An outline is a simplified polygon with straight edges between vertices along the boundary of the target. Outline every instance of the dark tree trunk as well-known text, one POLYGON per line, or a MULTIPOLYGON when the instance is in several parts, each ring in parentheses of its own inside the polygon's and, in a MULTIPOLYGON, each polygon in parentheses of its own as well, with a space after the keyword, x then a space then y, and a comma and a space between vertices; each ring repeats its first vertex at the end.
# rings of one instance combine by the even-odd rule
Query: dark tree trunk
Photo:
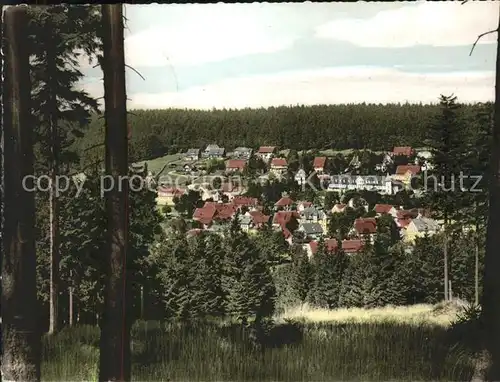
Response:
MULTIPOLYGON (((50 257, 51 261, 50 268, 50 302, 49 333, 53 334, 59 330, 60 323, 59 314, 59 296, 60 270, 59 211, 59 204, 57 198, 56 181, 59 168, 59 139, 57 125, 57 114, 59 113, 56 96, 53 90, 50 99, 50 105, 48 105, 50 126, 50 141, 51 157, 50 170, 51 186, 49 195, 50 219, 50 257)), ((53 74, 57 72, 56 56, 53 50, 56 47, 48 44, 47 59, 47 64, 50 82, 57 81, 53 74)), ((50 86, 49 89, 55 89, 55 86, 50 86)), ((49 37, 51 32, 47 31, 49 37)))
POLYGON ((486 327, 487 335, 485 339, 491 362, 490 369, 488 373, 488 380, 492 380, 496 381, 500 380, 500 279, 499 275, 500 271, 500 33, 497 32, 497 51, 495 97, 494 114, 493 139, 491 167, 491 176, 489 190, 489 212, 487 228, 486 248, 484 274, 482 301, 482 309, 483 317, 486 327))
POLYGON ((1 367, 3 381, 40 381, 40 333, 37 326, 38 316, 36 282, 36 262, 34 229, 35 223, 35 202, 33 190, 29 191, 28 187, 33 185, 33 180, 23 183, 26 176, 32 176, 34 172, 33 166, 34 161, 32 135, 33 124, 30 107, 30 76, 27 34, 27 15, 25 6, 13 6, 5 9, 4 24, 4 51, 3 126, 4 158, 9 165, 4 167, 4 198, 5 204, 4 215, 2 277, 2 343, 3 349, 1 367))
POLYGON ((127 125, 123 22, 122 4, 116 5, 102 5, 103 39, 103 62, 105 101, 105 116, 106 130, 105 134, 106 166, 107 179, 112 178, 111 190, 105 193, 108 237, 107 269, 104 308, 101 330, 100 363, 99 381, 130 381, 130 334, 131 318, 129 312, 129 286, 126 263, 128 218, 128 181, 118 180, 128 176, 128 154, 127 125))

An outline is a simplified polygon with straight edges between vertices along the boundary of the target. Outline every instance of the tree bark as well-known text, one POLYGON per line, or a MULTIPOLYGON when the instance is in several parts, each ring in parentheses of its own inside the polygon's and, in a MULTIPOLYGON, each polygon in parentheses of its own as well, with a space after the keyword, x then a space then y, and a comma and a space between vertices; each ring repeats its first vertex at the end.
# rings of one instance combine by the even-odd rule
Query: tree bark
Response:
MULTIPOLYGON (((486 248, 484 272, 482 302, 482 313, 487 335, 485 339, 485 344, 490 356, 491 363, 488 374, 488 380, 500 380, 500 305, 499 301, 500 295, 500 277, 498 276, 500 271, 500 227, 500 33, 497 32, 497 48, 496 71, 495 99, 494 110, 493 140, 491 164, 491 177, 489 185, 489 210, 487 227, 486 248)), ((500 18, 499 20, 499 30, 500 28, 500 18)))
POLYGON ((32 187, 34 182, 28 180, 23 186, 23 178, 34 174, 33 135, 33 121, 31 117, 30 98, 30 75, 27 33, 27 6, 13 6, 6 9, 4 15, 4 51, 3 124, 3 144, 4 158, 10 166, 4 166, 4 216, 2 276, 2 339, 3 351, 1 365, 2 381, 40 381, 40 352, 41 338, 37 323, 39 310, 37 304, 35 237, 34 233, 35 215, 35 202, 33 190, 29 191, 27 187, 32 187))
POLYGON ((121 3, 116 5, 102 5, 103 39, 103 62, 105 101, 105 128, 106 174, 113 179, 112 190, 105 193, 108 239, 107 280, 101 330, 100 362, 99 381, 130 381, 130 336, 131 318, 129 312, 129 286, 126 263, 127 249, 128 213, 128 181, 119 180, 128 176, 128 139, 124 51, 124 41, 123 12, 121 3))

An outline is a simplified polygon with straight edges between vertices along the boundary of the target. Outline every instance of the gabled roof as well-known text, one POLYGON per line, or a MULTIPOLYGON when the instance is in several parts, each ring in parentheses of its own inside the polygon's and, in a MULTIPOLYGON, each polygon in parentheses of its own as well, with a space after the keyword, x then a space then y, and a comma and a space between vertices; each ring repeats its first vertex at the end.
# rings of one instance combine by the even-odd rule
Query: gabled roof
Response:
POLYGON ((226 168, 229 169, 238 169, 243 170, 246 166, 247 163, 246 160, 235 159, 231 159, 226 162, 226 168))
POLYGON ((294 202, 290 197, 285 196, 278 200, 275 204, 276 207, 283 207, 290 206, 295 203, 294 202))
POLYGON ((253 223, 257 225, 264 224, 269 222, 270 216, 264 214, 260 211, 250 211, 249 213, 251 216, 253 220, 253 223))
POLYGON ((249 207, 252 206, 257 206, 258 204, 258 200, 257 198, 242 196, 235 196, 232 201, 232 204, 238 207, 245 206, 249 207))
POLYGON ((357 218, 354 223, 354 227, 357 233, 360 234, 371 234, 376 233, 376 219, 374 218, 357 218))
POLYGON ((412 219, 416 218, 419 214, 419 213, 418 209, 415 209, 411 210, 398 210, 397 213, 397 218, 400 219, 412 219))
POLYGON ((207 203, 201 208, 197 208, 194 212, 193 216, 193 220, 196 220, 203 224, 207 225, 211 223, 212 222, 216 212, 216 210, 215 206, 211 205, 207 205, 207 203))
POLYGON ((401 147, 394 147, 393 150, 393 154, 396 155, 400 155, 411 156, 413 152, 412 148, 408 146, 405 146, 401 147))
POLYGON ((318 219, 323 219, 325 215, 323 211, 318 209, 314 207, 306 207, 305 209, 301 211, 300 215, 306 219, 310 219, 317 215, 318 219))
POLYGON ((186 155, 198 155, 200 153, 200 149, 195 148, 191 148, 187 150, 186 155))
POLYGON ((287 162, 285 158, 273 158, 271 162, 271 167, 284 167, 288 166, 287 162))
POLYGON ((324 168, 327 158, 325 157, 316 157, 314 160, 313 164, 313 168, 324 168))
POLYGON ((277 224, 281 226, 283 228, 285 228, 286 224, 292 220, 293 218, 297 219, 299 217, 298 216, 297 212, 293 211, 279 211, 274 214, 273 219, 273 224, 277 224))
POLYGON ((395 207, 389 204, 376 204, 374 208, 375 212, 381 214, 387 214, 395 207))
POLYGON ((396 174, 399 175, 404 175, 408 172, 409 172, 413 175, 420 173, 421 169, 421 167, 417 165, 401 165, 396 167, 396 174))
POLYGON ((253 151, 251 148, 245 147, 238 147, 236 148, 235 148, 234 152, 249 153, 253 151))
POLYGON ((261 146, 258 151, 258 153, 263 154, 272 154, 275 150, 276 147, 274 146, 261 146))
POLYGON ((299 229, 303 231, 306 235, 317 234, 321 234, 324 232, 322 226, 318 223, 305 223, 301 224, 299 229))

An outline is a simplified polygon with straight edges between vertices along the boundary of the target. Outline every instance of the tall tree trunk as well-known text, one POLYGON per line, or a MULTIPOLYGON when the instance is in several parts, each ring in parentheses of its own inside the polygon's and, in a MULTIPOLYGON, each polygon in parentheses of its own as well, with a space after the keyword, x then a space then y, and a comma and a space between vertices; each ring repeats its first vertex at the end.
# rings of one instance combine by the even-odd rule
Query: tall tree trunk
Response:
POLYGON ((443 257, 444 263, 443 261, 444 273, 444 299, 445 301, 449 300, 449 275, 448 270, 449 272, 448 257, 448 243, 447 222, 445 217, 444 232, 444 240, 443 257))
POLYGON ((40 381, 40 332, 37 324, 39 310, 37 306, 35 238, 34 232, 35 216, 35 206, 34 191, 27 189, 35 183, 31 180, 23 184, 27 176, 32 176, 34 172, 33 135, 33 123, 30 106, 30 75, 27 33, 27 8, 23 6, 12 6, 5 9, 4 22, 4 43, 3 50, 5 55, 4 70, 3 105, 3 141, 4 158, 9 165, 4 167, 4 197, 5 205, 4 216, 2 276, 2 340, 3 350, 1 364, 2 381, 40 381))
POLYGON ((479 247, 480 243, 479 228, 479 224, 476 224, 475 245, 475 305, 478 306, 479 304, 479 247))
MULTIPOLYGON (((59 159, 59 139, 57 125, 57 120, 58 108, 56 96, 52 90, 54 86, 50 85, 49 88, 53 92, 50 96, 50 104, 48 107, 50 126, 50 143, 51 155, 50 172, 51 186, 49 194, 50 224, 50 303, 49 326, 49 333, 52 334, 58 331, 60 322, 59 317, 59 286, 60 274, 59 269, 60 265, 59 242, 59 207, 57 197, 56 181, 58 173, 59 159)), ((47 51, 47 63, 49 75, 49 83, 56 81, 54 75, 57 71, 56 57, 50 44, 47 45, 51 48, 47 51)), ((47 31, 49 37, 51 32, 47 31)))
POLYGON ((486 248, 483 285, 482 304, 482 312, 487 334, 485 339, 491 362, 488 378, 490 380, 500 380, 500 305, 499 301, 500 295, 500 277, 498 276, 500 271, 500 216, 500 33, 497 32, 497 49, 495 94, 493 139, 491 167, 491 176, 489 188, 489 212, 487 228, 486 248))
POLYGON ((128 151, 124 44, 123 10, 121 4, 115 5, 102 5, 103 39, 103 62, 105 101, 105 127, 106 173, 108 178, 112 177, 111 191, 105 192, 108 238, 107 281, 105 291, 104 312, 101 329, 100 364, 99 381, 130 381, 130 334, 131 318, 129 312, 129 285, 126 268, 128 216, 128 181, 120 180, 128 176, 128 151))
MULTIPOLYGON (((69 326, 72 326, 73 324, 73 319, 74 315, 73 310, 73 288, 72 284, 70 284, 69 289, 69 326)), ((70 282, 72 282, 72 271, 70 271, 70 282)))

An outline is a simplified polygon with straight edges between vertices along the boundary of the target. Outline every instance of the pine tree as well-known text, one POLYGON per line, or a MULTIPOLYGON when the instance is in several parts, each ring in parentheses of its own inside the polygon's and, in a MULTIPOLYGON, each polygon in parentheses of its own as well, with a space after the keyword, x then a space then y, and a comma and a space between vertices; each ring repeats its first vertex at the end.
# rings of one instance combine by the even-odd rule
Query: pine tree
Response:
POLYGON ((301 247, 296 247, 293 252, 292 255, 290 282, 293 293, 297 298, 301 304, 305 303, 309 295, 313 278, 313 268, 305 250, 301 247))
POLYGON ((59 328, 60 324, 58 303, 60 291, 60 277, 59 273, 60 261, 60 209, 56 187, 56 180, 62 169, 67 169, 78 162, 77 154, 70 149, 76 137, 82 137, 82 128, 88 124, 91 112, 98 112, 98 103, 84 91, 75 89, 77 82, 83 78, 83 74, 78 68, 78 58, 82 50, 90 56, 94 56, 101 45, 98 36, 100 15, 98 8, 94 6, 55 5, 30 7, 30 51, 33 86, 32 97, 34 113, 37 119, 37 134, 39 145, 40 161, 48 163, 52 186, 49 193, 50 213, 50 254, 51 258, 50 273, 50 323, 49 332, 54 334, 59 328))

